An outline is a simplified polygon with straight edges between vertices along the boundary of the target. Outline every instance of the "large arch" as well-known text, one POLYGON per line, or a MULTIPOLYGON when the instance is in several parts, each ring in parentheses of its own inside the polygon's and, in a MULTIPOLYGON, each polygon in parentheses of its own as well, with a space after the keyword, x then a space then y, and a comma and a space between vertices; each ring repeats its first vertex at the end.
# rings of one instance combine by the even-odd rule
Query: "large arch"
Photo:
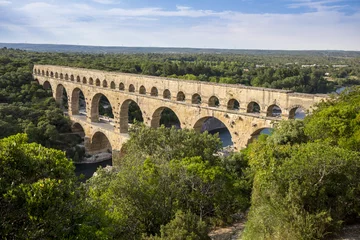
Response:
POLYGON ((43 84, 43 88, 46 90, 51 90, 52 92, 52 87, 49 81, 45 81, 43 84))
POLYGON ((93 135, 91 139, 91 144, 88 150, 91 154, 94 154, 104 152, 112 153, 112 147, 108 137, 103 132, 99 131, 94 134, 93 135))
POLYGON ((81 137, 84 138, 85 136, 85 132, 84 128, 80 123, 76 122, 71 125, 71 129, 72 133, 76 133, 77 134, 81 137))
POLYGON ((143 119, 142 112, 139 106, 135 101, 131 99, 127 99, 121 104, 120 111, 120 133, 128 133, 129 125, 133 123, 134 121, 135 120, 139 122, 143 122, 143 119))
POLYGON ((160 108, 156 109, 152 116, 151 123, 151 127, 156 128, 160 126, 160 125, 164 125, 166 127, 170 127, 174 126, 174 127, 179 129, 181 128, 181 124, 179 119, 176 113, 171 109, 167 107, 158 107, 160 108))
POLYGON ((295 105, 290 108, 289 115, 289 119, 304 119, 306 115, 306 110, 303 106, 299 105, 295 105))
POLYGON ((62 84, 58 84, 56 88, 55 96, 55 100, 60 106, 63 110, 68 110, 68 96, 67 92, 65 88, 62 84))
POLYGON ((222 122, 222 121, 215 117, 210 116, 206 116, 197 120, 194 126, 195 131, 200 132, 208 131, 209 133, 214 134, 219 133, 219 138, 221 139, 223 147, 232 146, 233 144, 233 138, 228 128, 225 123, 222 122))
POLYGON ((251 143, 261 135, 270 135, 272 132, 273 128, 265 127, 263 127, 258 129, 253 132, 248 140, 247 144, 250 144, 251 143))
POLYGON ((87 113, 86 112, 86 103, 84 94, 81 89, 77 88, 75 88, 72 93, 71 104, 71 111, 73 115, 77 115, 82 113, 83 112, 87 113))
POLYGON ((103 115, 109 118, 112 118, 113 116, 112 110, 112 106, 110 102, 107 97, 103 94, 102 93, 98 93, 93 96, 91 104, 91 121, 94 122, 100 122, 100 115, 103 115))
POLYGON ((270 117, 281 117, 282 112, 281 108, 277 105, 275 104, 273 104, 269 106, 267 110, 267 116, 270 117))

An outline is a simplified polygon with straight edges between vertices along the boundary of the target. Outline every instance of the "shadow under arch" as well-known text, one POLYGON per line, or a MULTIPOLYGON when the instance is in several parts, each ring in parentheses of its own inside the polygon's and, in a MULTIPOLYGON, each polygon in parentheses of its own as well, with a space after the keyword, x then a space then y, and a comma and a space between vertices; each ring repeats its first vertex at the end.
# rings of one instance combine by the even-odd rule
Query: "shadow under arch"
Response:
POLYGON ((43 88, 46 90, 50 90, 52 93, 53 90, 51 85, 49 81, 45 81, 43 84, 43 88))
POLYGON ((81 137, 84 138, 85 136, 85 131, 82 125, 80 125, 82 124, 78 122, 74 122, 71 126, 71 129, 72 133, 76 133, 77 134, 81 137))
POLYGON ((77 115, 82 113, 80 112, 85 112, 86 114, 86 105, 85 96, 83 92, 80 88, 75 88, 72 93, 71 102, 71 111, 73 115, 77 115))
POLYGON ((55 96, 55 100, 60 106, 63 110, 68 110, 68 95, 66 89, 62 84, 58 84, 56 88, 55 96))
POLYGON ((206 131, 210 133, 210 134, 214 134, 218 133, 223 146, 224 147, 231 146, 233 145, 232 136, 229 130, 225 124, 222 121, 215 117, 210 116, 206 116, 201 118, 197 120, 194 126, 194 130, 201 133, 206 131))
POLYGON ((102 93, 98 93, 93 96, 91 103, 91 122, 100 122, 100 115, 104 116, 108 118, 109 122, 111 122, 110 118, 113 118, 112 107, 111 103, 110 102, 106 96, 102 93))
POLYGON ((142 112, 138 104, 132 99, 127 99, 121 104, 120 111, 120 133, 128 133, 129 128, 129 124, 130 124, 134 123, 135 119, 138 122, 143 122, 143 119, 142 112))
POLYGON ((107 138, 106 134, 100 131, 98 131, 92 135, 91 139, 91 143, 88 149, 88 153, 93 154, 101 153, 103 152, 112 153, 112 147, 108 137, 107 138))
POLYGON ((156 109, 152 115, 151 123, 151 127, 156 128, 162 125, 163 125, 166 127, 173 127, 173 126, 178 129, 181 129, 181 124, 179 119, 176 113, 171 109, 167 107, 158 107, 160 108, 156 109))

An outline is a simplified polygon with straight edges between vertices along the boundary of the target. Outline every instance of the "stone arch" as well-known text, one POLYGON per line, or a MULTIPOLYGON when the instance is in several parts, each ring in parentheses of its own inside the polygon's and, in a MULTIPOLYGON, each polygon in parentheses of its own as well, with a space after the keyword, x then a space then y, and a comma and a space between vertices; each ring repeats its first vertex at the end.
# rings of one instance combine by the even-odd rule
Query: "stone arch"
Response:
POLYGON ((51 70, 50 75, 51 76, 49 77, 54 78, 54 74, 51 70))
POLYGON ((227 108, 229 110, 233 110, 237 111, 241 108, 240 107, 239 101, 238 101, 235 99, 231 99, 228 101, 227 108))
POLYGON ((65 75, 65 80, 69 80, 69 77, 67 73, 65 75))
POLYGON ((45 72, 46 71, 42 70, 42 76, 45 76, 45 72))
POLYGON ((113 104, 110 101, 108 97, 106 97, 106 95, 102 93, 98 93, 93 96, 91 104, 91 121, 94 122, 100 122, 99 115, 100 117, 100 102, 101 98, 106 98, 106 99, 109 103, 109 105, 107 109, 111 110, 111 115, 112 113, 112 108, 113 104))
POLYGON ((124 91, 125 89, 125 85, 122 83, 120 83, 119 86, 119 90, 124 91))
POLYGON ((76 80, 74 78, 74 75, 72 73, 70 76, 70 80, 72 81, 76 80))
POLYGON ((196 93, 192 95, 192 104, 201 104, 202 100, 200 95, 197 93, 196 93))
POLYGON ((76 122, 71 125, 71 130, 72 132, 77 134, 81 136, 80 137, 84 138, 85 136, 85 128, 80 124, 82 123, 76 122))
POLYGON ((171 94, 169 90, 167 89, 166 88, 163 92, 163 98, 166 99, 171 99, 171 94))
POLYGON ((55 78, 58 78, 59 76, 57 71, 55 74, 55 78))
POLYGON ((267 134, 267 135, 271 134, 271 132, 273 128, 267 127, 262 127, 257 129, 250 135, 250 139, 249 137, 247 144, 250 144, 251 143, 261 135, 263 134, 267 134))
POLYGON ((85 96, 83 92, 80 88, 75 88, 72 93, 71 102, 71 111, 73 115, 77 115, 80 114, 80 110, 86 112, 86 105, 85 96))
POLYGON ((152 115, 151 123, 151 127, 156 128, 160 126, 160 125, 164 125, 166 127, 170 127, 174 126, 176 128, 180 129, 181 127, 181 125, 180 120, 178 116, 171 108, 165 107, 160 107, 156 109, 152 115))
POLYGON ((135 92, 135 88, 133 84, 130 84, 129 87, 129 92, 135 92))
POLYGON ((91 144, 89 147, 88 152, 92 154, 100 153, 103 152, 107 152, 111 153, 112 151, 112 147, 109 139, 110 139, 105 133, 101 131, 98 131, 94 133, 91 138, 91 144))
POLYGON ((33 72, 36 76, 37 72, 37 70, 38 69, 34 68, 33 72))
POLYGON ((83 77, 82 83, 85 84, 87 83, 87 81, 86 77, 83 77))
POLYGON ((113 80, 110 85, 111 90, 112 89, 115 89, 115 82, 113 80))
POLYGON ((156 87, 152 87, 151 90, 151 96, 156 96, 157 98, 158 94, 158 89, 156 87))
POLYGON ((81 82, 80 76, 77 76, 76 80, 77 82, 81 82))
POLYGON ((49 81, 45 81, 43 84, 43 88, 46 90, 49 90, 49 88, 52 92, 52 87, 49 81))
POLYGON ((103 80, 102 86, 105 88, 107 88, 108 85, 106 80, 103 80))
POLYGON ((212 95, 209 99, 208 104, 209 107, 218 107, 220 106, 220 102, 218 98, 219 97, 213 96, 212 95))
POLYGON ((234 139, 228 127, 225 122, 224 122, 218 118, 211 116, 206 116, 197 120, 194 125, 194 130, 198 132, 202 132, 207 131, 212 134, 213 134, 217 133, 222 134, 223 138, 220 137, 224 147, 233 145, 233 139, 234 139))
POLYGON ((93 85, 94 83, 93 78, 90 77, 89 80, 89 85, 93 85))
POLYGON ((129 125, 129 123, 131 123, 135 120, 142 122, 143 121, 142 112, 138 104, 132 99, 127 99, 121 104, 120 111, 120 133, 128 133, 129 125), (136 111, 134 115, 133 113, 132 115, 131 110, 135 110, 136 111))
POLYGON ((46 71, 46 75, 48 78, 49 75, 49 71, 46 71))
POLYGON ((68 95, 66 89, 62 84, 58 84, 55 91, 55 101, 59 104, 62 109, 68 109, 68 95))
POLYGON ((63 79, 63 73, 60 73, 60 79, 63 79))
POLYGON ((142 84, 139 89, 139 94, 145 95, 146 93, 146 89, 142 84))
POLYGON ((177 101, 181 101, 184 102, 185 100, 185 95, 181 90, 179 93, 178 91, 177 97, 177 101))
POLYGON ((306 115, 306 108, 302 107, 304 106, 299 105, 295 105, 291 107, 290 108, 289 115, 289 119, 303 119, 306 115))
POLYGON ((96 82, 96 86, 100 86, 100 81, 97 77, 96 82))
POLYGON ((282 112, 281 108, 277 105, 275 104, 270 105, 267 109, 267 116, 270 117, 281 117, 282 112))
POLYGON ((254 101, 251 101, 247 106, 247 113, 260 113, 261 110, 260 105, 260 104, 254 101))
POLYGON ((37 73, 38 73, 39 76, 41 73, 40 69, 39 68, 37 73))

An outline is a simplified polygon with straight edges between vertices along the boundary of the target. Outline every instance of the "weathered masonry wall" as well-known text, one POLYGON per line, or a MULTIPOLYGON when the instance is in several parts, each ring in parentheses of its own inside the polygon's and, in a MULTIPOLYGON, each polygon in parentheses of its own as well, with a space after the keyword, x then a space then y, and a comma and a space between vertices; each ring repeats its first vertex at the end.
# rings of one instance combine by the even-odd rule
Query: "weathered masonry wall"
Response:
POLYGON ((182 128, 190 128, 201 129, 202 123, 210 117, 214 117, 223 122, 230 132, 235 149, 244 148, 253 134, 264 128, 272 127, 272 122, 294 117, 295 110, 300 107, 304 110, 311 110, 312 105, 324 99, 327 95, 315 94, 299 94, 291 91, 251 87, 241 85, 219 84, 131 74, 57 66, 45 65, 34 65, 34 77, 41 85, 51 86, 55 100, 61 103, 62 91, 66 90, 68 96, 69 110, 69 115, 72 120, 81 124, 89 141, 88 145, 91 149, 92 137, 100 130, 110 141, 112 150, 120 152, 122 144, 126 141, 128 128, 127 107, 129 101, 135 101, 139 106, 142 112, 145 124, 152 127, 158 127, 162 110, 167 107, 174 111, 178 117, 182 128), (101 95, 106 96, 111 104, 114 116, 114 126, 106 126, 99 122, 98 106, 101 95), (80 90, 84 93, 86 104, 86 117, 79 115, 78 99, 80 90), (281 117, 274 117, 271 112, 275 106, 281 109, 281 117), (253 104, 259 104, 259 113, 253 112, 253 104))

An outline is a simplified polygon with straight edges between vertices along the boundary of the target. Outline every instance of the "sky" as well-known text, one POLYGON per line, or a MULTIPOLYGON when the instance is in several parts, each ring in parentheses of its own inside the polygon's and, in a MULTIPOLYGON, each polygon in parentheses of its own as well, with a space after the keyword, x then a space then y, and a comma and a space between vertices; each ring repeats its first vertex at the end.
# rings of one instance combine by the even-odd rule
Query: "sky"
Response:
POLYGON ((0 42, 9 43, 37 43, 105 46, 176 47, 211 48, 242 49, 321 50, 360 50, 360 0, 181 0, 60 0, 0 0, 0 42))

